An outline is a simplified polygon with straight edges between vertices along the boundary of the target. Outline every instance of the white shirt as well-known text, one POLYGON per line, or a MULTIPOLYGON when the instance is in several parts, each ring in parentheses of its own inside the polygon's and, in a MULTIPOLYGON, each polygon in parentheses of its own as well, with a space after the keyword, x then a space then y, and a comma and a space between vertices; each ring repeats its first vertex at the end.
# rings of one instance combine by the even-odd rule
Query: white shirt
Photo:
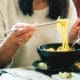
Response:
MULTIPOLYGON (((61 36, 57 30, 55 25, 49 25, 47 26, 39 27, 38 29, 30 39, 30 40, 23 45, 19 47, 19 48, 16 52, 13 58, 13 62, 12 67, 16 67, 30 65, 35 61, 39 59, 40 59, 40 58, 37 52, 36 47, 39 45, 49 43, 54 43, 61 42, 61 36)), ((17 0, 1 0, 0 9, 4 17, 4 19, 6 26, 4 30, 4 28, 3 26, 0 26, 0 35, 1 33, 0 39, 3 39, 4 36, 3 33, 6 28, 7 31, 7 29, 11 29, 11 27, 15 24, 19 22, 30 23, 36 23, 34 22, 42 23, 50 21, 52 21, 51 19, 45 18, 47 14, 48 10, 48 7, 44 9, 40 10, 36 10, 34 11, 34 15, 32 17, 28 16, 21 15, 23 14, 21 13, 18 5, 17 4, 17 0), (4 4, 4 8, 3 6, 4 4)), ((76 10, 72 1, 73 0, 68 0, 70 1, 70 5, 69 9, 68 18, 70 21, 68 31, 69 31, 72 25, 76 19, 77 17, 76 10)))

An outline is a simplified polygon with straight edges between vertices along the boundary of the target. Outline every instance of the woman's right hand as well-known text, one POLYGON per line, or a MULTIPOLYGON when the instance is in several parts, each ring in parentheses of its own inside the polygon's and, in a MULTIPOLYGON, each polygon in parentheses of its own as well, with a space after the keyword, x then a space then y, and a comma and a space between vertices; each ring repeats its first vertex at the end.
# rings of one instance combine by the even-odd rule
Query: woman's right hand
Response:
POLYGON ((20 45, 28 41, 31 37, 36 29, 36 27, 32 25, 24 23, 18 23, 14 25, 12 29, 17 29, 17 30, 11 33, 10 36, 10 37, 12 41, 13 42, 19 45, 20 45))

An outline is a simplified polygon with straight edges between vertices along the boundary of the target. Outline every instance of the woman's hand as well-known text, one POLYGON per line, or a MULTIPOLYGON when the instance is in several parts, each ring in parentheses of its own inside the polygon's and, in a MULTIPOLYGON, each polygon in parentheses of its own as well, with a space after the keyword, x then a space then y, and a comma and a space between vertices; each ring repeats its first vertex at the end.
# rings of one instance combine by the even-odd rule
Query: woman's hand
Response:
POLYGON ((36 27, 32 25, 23 23, 18 24, 20 23, 18 23, 12 27, 14 28, 12 29, 18 29, 16 31, 11 33, 10 35, 12 42, 16 43, 16 44, 20 45, 24 43, 30 39, 30 38, 33 34, 33 33, 36 29, 36 27))
POLYGON ((69 42, 73 43, 78 37, 78 34, 80 30, 80 18, 78 19, 77 19, 75 23, 73 25, 70 31, 69 36, 69 42))

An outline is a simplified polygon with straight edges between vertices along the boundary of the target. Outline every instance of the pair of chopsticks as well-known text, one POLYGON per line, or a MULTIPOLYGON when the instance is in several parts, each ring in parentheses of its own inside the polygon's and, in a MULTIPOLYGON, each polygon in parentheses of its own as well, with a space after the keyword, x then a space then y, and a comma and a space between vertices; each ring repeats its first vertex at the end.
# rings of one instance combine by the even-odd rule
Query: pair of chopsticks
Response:
MULTIPOLYGON (((48 22, 35 25, 36 26, 40 27, 43 26, 50 25, 58 23, 58 21, 50 21, 52 22, 48 22)), ((8 30, 4 32, 5 34, 8 33, 13 32, 17 30, 18 30, 18 28, 16 29, 8 30)))

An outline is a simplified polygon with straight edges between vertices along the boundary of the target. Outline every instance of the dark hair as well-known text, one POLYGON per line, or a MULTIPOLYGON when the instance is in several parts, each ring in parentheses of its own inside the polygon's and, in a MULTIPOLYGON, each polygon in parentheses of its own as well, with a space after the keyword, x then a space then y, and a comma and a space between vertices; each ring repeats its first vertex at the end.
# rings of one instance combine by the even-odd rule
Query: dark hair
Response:
MULTIPOLYGON (((52 19, 57 19, 58 16, 61 16, 61 18, 66 18, 68 14, 69 2, 69 0, 47 0, 48 2, 49 8, 49 12, 47 16, 48 17, 52 19)), ((33 0, 19 0, 19 6, 21 11, 24 15, 28 15, 32 16, 33 12, 33 5, 32 7, 33 3, 33 0)))

